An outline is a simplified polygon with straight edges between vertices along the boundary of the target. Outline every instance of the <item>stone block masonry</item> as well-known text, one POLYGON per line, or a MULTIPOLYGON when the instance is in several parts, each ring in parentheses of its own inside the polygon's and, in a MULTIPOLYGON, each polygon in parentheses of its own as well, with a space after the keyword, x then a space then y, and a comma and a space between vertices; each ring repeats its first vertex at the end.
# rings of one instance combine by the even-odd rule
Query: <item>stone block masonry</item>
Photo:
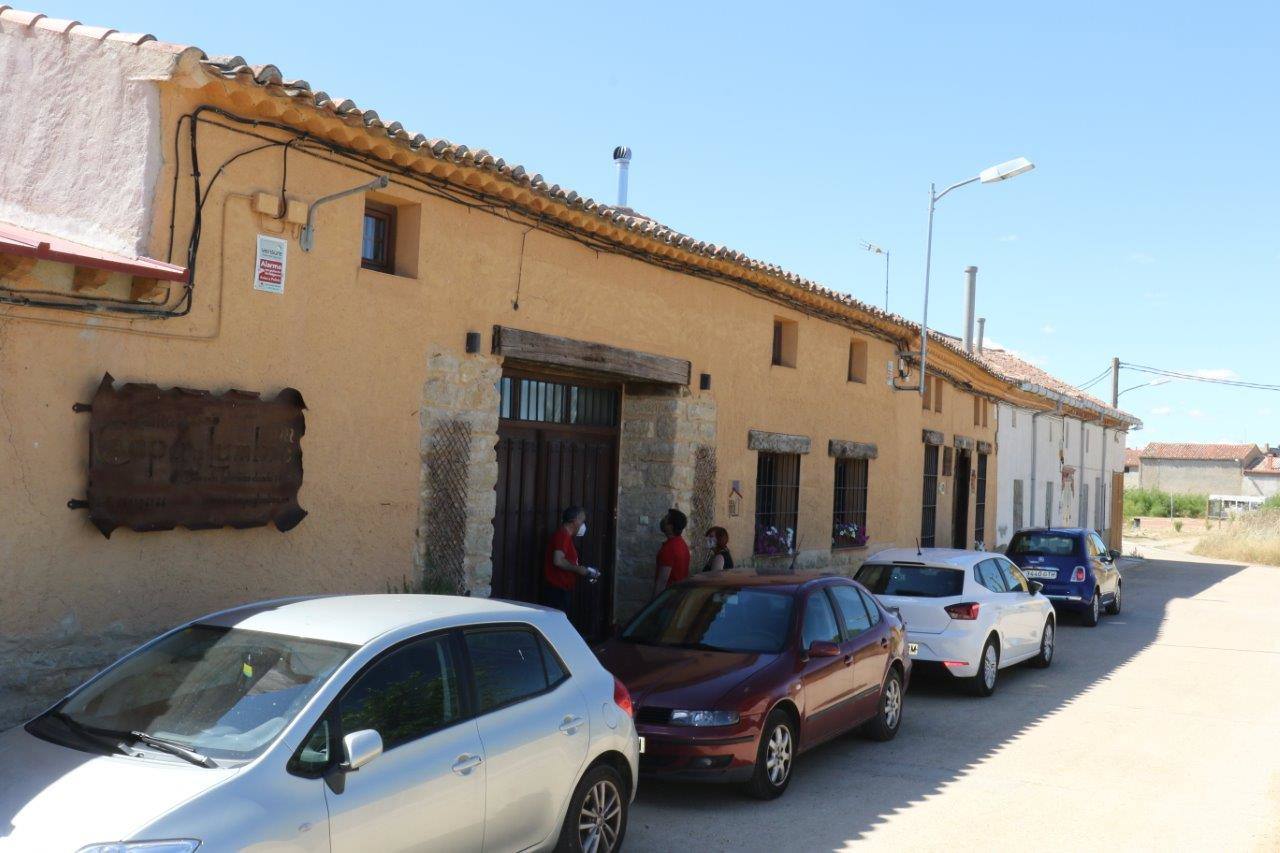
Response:
POLYGON ((716 466, 714 445, 716 430, 716 403, 709 395, 697 395, 684 388, 628 385, 622 400, 615 598, 615 620, 624 622, 651 597, 655 567, 654 560, 662 538, 657 526, 667 510, 675 506, 691 517, 686 536, 691 545, 691 569, 698 570, 707 558, 701 537, 714 513, 716 466))
POLYGON ((491 553, 498 470, 495 446, 499 420, 501 364, 496 358, 482 355, 459 356, 437 349, 429 353, 422 411, 421 474, 419 522, 414 551, 414 565, 419 587, 424 591, 489 596, 492 577, 491 553))

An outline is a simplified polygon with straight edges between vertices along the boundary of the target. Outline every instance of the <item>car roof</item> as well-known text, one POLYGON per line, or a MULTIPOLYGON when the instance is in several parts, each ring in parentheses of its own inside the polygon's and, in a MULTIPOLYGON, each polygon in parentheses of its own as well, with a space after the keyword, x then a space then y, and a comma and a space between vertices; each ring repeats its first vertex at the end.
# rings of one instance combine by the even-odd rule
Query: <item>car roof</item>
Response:
POLYGON ((795 589, 824 580, 840 580, 849 578, 831 572, 807 571, 791 573, 758 573, 749 569, 736 569, 722 572, 706 572, 691 576, 683 584, 706 586, 745 587, 763 587, 783 589, 795 589))
POLYGON ((223 611, 195 620, 199 623, 362 646, 387 632, 406 627, 445 628, 474 621, 485 622, 501 621, 505 618, 536 622, 546 618, 548 612, 545 608, 488 598, 407 593, 300 597, 259 602, 223 611))
POLYGON ((1017 531, 1014 536, 1031 533, 1041 534, 1046 533, 1053 533, 1071 535, 1086 535, 1094 532, 1091 528, 1069 527, 1036 527, 1032 528, 1027 528, 1017 531))
POLYGON ((985 559, 1000 555, 994 552, 941 548, 893 548, 880 551, 870 556, 864 561, 864 565, 870 563, 894 563, 950 567, 955 568, 968 568, 985 559))

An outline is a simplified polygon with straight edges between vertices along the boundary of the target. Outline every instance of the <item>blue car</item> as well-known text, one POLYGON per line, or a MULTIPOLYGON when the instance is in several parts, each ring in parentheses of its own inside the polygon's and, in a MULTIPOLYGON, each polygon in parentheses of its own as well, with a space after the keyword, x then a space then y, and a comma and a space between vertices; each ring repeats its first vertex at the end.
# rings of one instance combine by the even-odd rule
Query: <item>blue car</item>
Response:
POLYGON ((1120 555, 1119 551, 1107 549, 1099 535, 1091 529, 1077 528, 1041 528, 1022 530, 1014 534, 1005 555, 1020 568, 1025 576, 1043 584, 1042 594, 1059 609, 1079 613, 1085 626, 1097 626, 1104 608, 1108 614, 1120 614, 1122 605, 1123 578, 1116 562, 1120 555))

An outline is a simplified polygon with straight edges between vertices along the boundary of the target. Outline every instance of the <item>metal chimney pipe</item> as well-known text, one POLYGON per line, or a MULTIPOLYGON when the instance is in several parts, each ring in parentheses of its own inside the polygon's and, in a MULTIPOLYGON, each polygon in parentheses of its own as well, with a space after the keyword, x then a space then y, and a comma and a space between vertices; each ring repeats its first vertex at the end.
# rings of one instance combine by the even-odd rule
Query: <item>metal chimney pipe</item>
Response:
POLYGON ((977 340, 976 342, 977 354, 981 355, 983 353, 984 345, 984 338, 986 317, 979 317, 977 320, 977 340))
POLYGON ((976 297, 976 281, 977 267, 971 265, 965 269, 966 285, 963 342, 965 351, 969 353, 973 352, 974 317, 976 297))
POLYGON ((632 156, 629 148, 625 146, 619 146, 614 149, 613 156, 618 172, 617 199, 617 207, 627 207, 628 189, 628 180, 629 164, 632 156))

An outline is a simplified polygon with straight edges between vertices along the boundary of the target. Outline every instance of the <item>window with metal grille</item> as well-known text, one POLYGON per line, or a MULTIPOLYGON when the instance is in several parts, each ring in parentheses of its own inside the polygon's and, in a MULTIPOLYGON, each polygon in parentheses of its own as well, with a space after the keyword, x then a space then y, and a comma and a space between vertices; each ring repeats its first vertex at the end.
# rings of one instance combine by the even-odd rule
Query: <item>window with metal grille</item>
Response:
POLYGON ((1082 482, 1081 486, 1080 503, 1078 523, 1082 527, 1088 525, 1089 491, 1089 485, 1082 482))
POLYGON ((920 543, 921 547, 933 547, 935 542, 937 498, 939 449, 937 445, 925 445, 922 503, 922 514, 920 543))
POLYGON ((504 419, 548 423, 611 427, 619 423, 619 392, 616 388, 582 386, 529 378, 506 376, 500 380, 500 417, 504 419))
POLYGON ((977 458, 976 477, 975 524, 974 531, 975 541, 979 543, 979 547, 985 547, 986 494, 988 454, 978 453, 977 458))
POLYGON ((798 519, 799 478, 800 456, 795 454, 759 452, 757 467, 754 553, 763 555, 788 553, 797 546, 795 541, 798 519))
POLYGON ((861 547, 867 543, 866 519, 867 511, 869 462, 865 459, 835 459, 835 478, 833 512, 832 548, 861 547))
POLYGON ((363 221, 361 262, 363 267, 381 272, 395 273, 395 224, 396 210, 393 206, 367 200, 363 221))

